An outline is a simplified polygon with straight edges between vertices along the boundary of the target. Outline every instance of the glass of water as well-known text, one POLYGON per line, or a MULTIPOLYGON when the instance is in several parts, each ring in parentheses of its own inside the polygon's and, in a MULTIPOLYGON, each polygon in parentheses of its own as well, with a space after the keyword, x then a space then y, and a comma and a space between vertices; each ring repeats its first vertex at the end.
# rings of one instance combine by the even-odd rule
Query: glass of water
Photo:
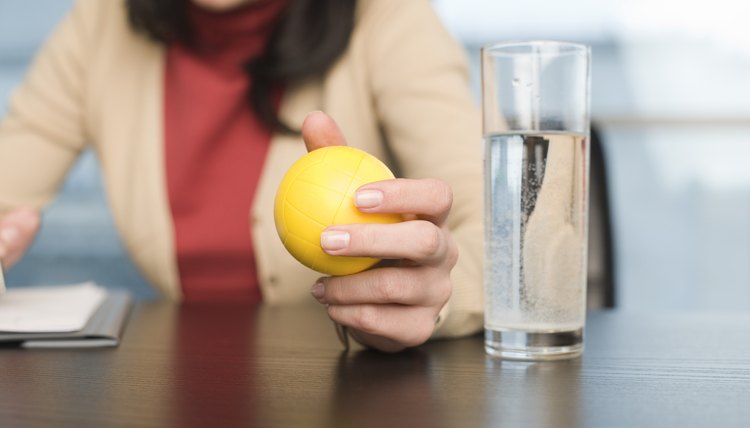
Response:
POLYGON ((590 96, 590 49, 584 45, 551 41, 529 41, 493 44, 482 48, 482 102, 485 145, 485 349, 488 354, 510 359, 543 360, 577 357, 582 353, 586 302, 590 96))

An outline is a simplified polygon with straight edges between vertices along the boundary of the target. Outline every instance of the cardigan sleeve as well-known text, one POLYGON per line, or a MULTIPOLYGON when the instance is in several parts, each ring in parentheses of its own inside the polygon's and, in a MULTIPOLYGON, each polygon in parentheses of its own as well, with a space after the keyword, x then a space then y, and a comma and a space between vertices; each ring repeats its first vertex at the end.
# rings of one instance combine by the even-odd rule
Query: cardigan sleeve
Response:
POLYGON ((85 17, 87 13, 84 2, 78 2, 71 12, 62 21, 36 56, 22 84, 11 96, 7 115, 0 122, 0 210, 21 206, 40 208, 50 201, 61 184, 66 173, 84 146, 87 136, 84 114, 84 89, 86 74, 85 58, 87 25, 85 17))
POLYGON ((427 0, 378 0, 369 3, 368 19, 373 37, 368 42, 368 65, 375 109, 388 144, 401 175, 410 178, 430 177, 442 179, 453 188, 454 202, 448 220, 448 226, 459 248, 459 259, 451 274, 453 290, 450 300, 441 312, 435 336, 456 336, 474 333, 481 328, 483 320, 483 201, 481 128, 479 111, 471 95, 468 70, 463 49, 444 28, 427 0))

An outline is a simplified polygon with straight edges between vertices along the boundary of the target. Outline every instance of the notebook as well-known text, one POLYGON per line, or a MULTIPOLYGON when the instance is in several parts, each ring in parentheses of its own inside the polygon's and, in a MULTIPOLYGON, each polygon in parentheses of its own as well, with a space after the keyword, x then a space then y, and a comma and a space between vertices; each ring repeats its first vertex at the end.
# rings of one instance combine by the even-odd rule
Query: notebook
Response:
POLYGON ((29 348, 52 347, 56 348, 117 346, 131 305, 131 298, 128 292, 116 290, 108 290, 91 282, 81 284, 7 289, 0 297, 0 343, 15 344, 29 348))

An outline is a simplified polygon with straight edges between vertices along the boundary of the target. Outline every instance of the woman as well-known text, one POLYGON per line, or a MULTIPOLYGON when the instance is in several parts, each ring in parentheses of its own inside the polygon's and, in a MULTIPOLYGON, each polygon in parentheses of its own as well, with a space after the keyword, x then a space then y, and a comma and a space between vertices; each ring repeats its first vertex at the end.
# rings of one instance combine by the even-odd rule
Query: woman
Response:
POLYGON ((119 1, 81 0, 41 51, 23 85, 12 98, 8 115, 0 126, 0 202, 6 213, 0 222, 1 251, 6 264, 16 261, 31 241, 39 223, 37 210, 51 199, 69 167, 87 143, 97 151, 115 223, 133 260, 155 286, 170 298, 192 300, 260 300, 270 304, 297 302, 311 292, 335 322, 348 327, 357 341, 388 352, 418 345, 433 336, 458 336, 476 331, 481 326, 481 173, 479 119, 470 95, 462 51, 441 26, 426 0, 363 0, 359 1, 267 0, 119 1), (321 235, 321 244, 329 254, 383 257, 400 261, 350 276, 323 278, 294 261, 277 239, 272 217, 274 191, 288 167, 307 150, 343 143, 347 142, 387 161, 402 179, 372 183, 358 190, 357 203, 362 211, 403 213, 411 220, 397 225, 334 225, 321 235))

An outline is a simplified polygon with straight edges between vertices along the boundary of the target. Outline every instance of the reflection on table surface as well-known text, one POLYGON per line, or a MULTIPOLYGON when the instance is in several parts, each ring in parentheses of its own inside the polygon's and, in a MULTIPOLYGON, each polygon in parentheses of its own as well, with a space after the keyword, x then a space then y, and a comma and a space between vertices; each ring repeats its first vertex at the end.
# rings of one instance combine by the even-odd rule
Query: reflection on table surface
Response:
POLYGON ((230 305, 174 305, 166 303, 143 303, 134 308, 120 348, 79 350, 0 350, 0 418, 5 426, 26 425, 117 426, 400 427, 551 426, 591 427, 610 426, 740 426, 750 418, 750 318, 750 314, 660 315, 602 312, 589 315, 584 358, 557 362, 532 363, 497 360, 485 356, 481 336, 455 340, 440 340, 393 356, 359 348, 345 354, 323 309, 311 306, 283 308, 230 305))

